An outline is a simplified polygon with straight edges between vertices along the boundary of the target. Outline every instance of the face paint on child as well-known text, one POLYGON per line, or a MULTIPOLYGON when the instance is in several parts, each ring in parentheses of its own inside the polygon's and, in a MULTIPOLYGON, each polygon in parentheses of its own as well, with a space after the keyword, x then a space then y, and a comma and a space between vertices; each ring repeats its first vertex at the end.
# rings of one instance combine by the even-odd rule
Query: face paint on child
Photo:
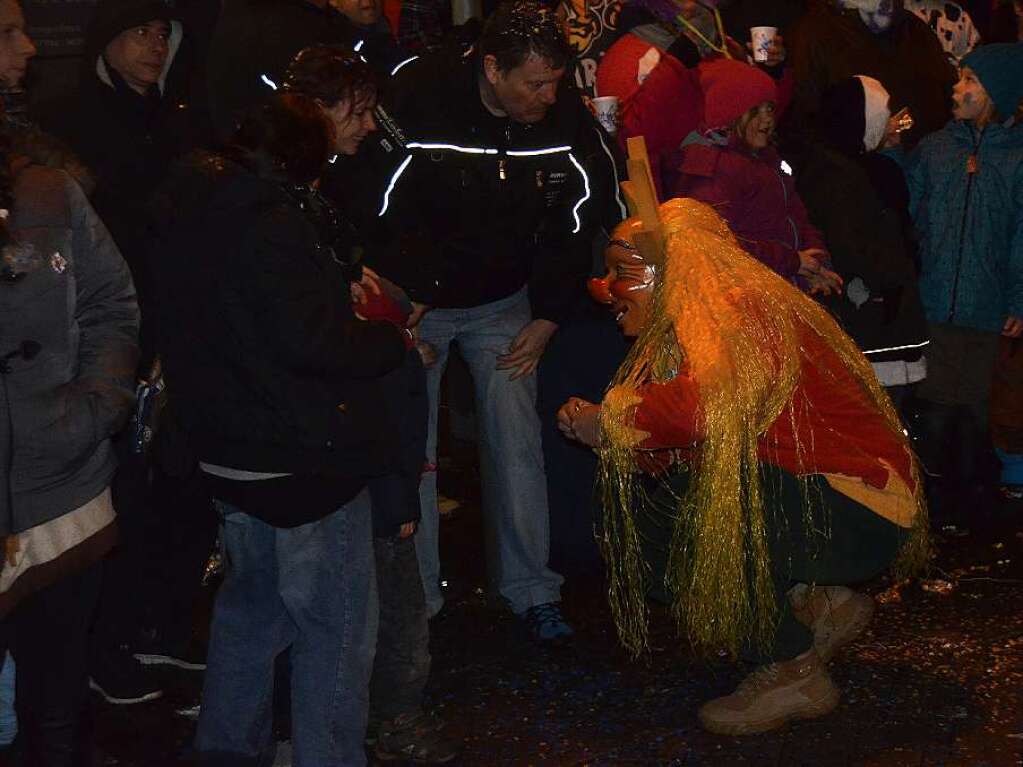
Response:
POLYGON ((994 105, 987 92, 973 71, 968 67, 963 67, 960 73, 960 77, 953 90, 953 114, 956 119, 972 121, 983 124, 994 114, 994 105))

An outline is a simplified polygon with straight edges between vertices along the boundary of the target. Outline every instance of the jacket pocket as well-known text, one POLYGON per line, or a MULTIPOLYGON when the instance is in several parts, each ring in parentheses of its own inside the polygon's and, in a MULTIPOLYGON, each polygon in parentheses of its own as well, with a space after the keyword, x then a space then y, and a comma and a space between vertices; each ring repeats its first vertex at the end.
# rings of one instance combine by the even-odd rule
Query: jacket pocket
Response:
POLYGON ((100 403, 98 397, 77 388, 72 382, 59 387, 42 402, 33 402, 38 418, 32 419, 37 422, 25 440, 25 449, 22 453, 24 462, 21 468, 26 479, 38 489, 62 483, 74 475, 94 453, 98 444, 96 409, 100 403))

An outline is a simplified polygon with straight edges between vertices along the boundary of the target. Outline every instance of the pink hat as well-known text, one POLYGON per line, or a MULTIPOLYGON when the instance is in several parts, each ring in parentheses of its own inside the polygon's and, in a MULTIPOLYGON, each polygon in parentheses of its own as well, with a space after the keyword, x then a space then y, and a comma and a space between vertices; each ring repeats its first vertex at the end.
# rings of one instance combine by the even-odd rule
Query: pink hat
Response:
POLYGON ((767 101, 776 101, 777 90, 774 80, 761 70, 745 63, 727 58, 721 58, 705 62, 700 68, 700 83, 704 96, 704 128, 709 129, 720 129, 730 126, 747 111, 767 101))

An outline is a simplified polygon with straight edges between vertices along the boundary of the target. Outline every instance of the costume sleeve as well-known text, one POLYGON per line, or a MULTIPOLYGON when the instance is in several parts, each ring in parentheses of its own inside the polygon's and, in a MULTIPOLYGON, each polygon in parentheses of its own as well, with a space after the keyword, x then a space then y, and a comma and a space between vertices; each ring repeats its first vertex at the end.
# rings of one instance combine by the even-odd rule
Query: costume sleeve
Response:
POLYGON ((96 422, 96 435, 103 438, 114 434, 130 413, 134 402, 135 373, 139 355, 138 340, 140 317, 130 271, 104 225, 90 205, 81 189, 67 177, 66 190, 72 225, 72 250, 76 283, 76 318, 80 327, 79 368, 74 383, 75 390, 90 399, 96 422))
POLYGON ((641 400, 636 407, 633 424, 635 429, 647 435, 637 447, 646 450, 688 447, 701 440, 698 429, 698 386, 692 379, 680 375, 668 383, 660 384, 648 384, 637 390, 641 400))

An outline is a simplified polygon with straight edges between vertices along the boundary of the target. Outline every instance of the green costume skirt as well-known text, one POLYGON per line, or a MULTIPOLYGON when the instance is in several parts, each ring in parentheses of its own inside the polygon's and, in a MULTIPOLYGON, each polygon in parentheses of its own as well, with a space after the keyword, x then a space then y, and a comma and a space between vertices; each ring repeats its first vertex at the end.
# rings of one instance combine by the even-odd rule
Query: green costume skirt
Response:
MULTIPOLYGON (((812 632, 795 619, 787 597, 788 590, 797 582, 821 586, 850 585, 876 577, 893 562, 910 531, 900 527, 832 488, 822 476, 812 474, 802 484, 792 475, 770 464, 761 464, 763 496, 767 508, 775 511, 766 517, 772 572, 778 608, 779 621, 773 645, 766 652, 749 642, 743 654, 748 660, 759 663, 788 660, 812 647, 812 632), (809 515, 804 514, 804 498, 809 507, 809 515)), ((651 496, 638 515, 637 524, 644 555, 650 567, 649 598, 670 603, 664 577, 671 537, 678 511, 676 498, 684 496, 690 480, 689 471, 673 474, 651 496)))

